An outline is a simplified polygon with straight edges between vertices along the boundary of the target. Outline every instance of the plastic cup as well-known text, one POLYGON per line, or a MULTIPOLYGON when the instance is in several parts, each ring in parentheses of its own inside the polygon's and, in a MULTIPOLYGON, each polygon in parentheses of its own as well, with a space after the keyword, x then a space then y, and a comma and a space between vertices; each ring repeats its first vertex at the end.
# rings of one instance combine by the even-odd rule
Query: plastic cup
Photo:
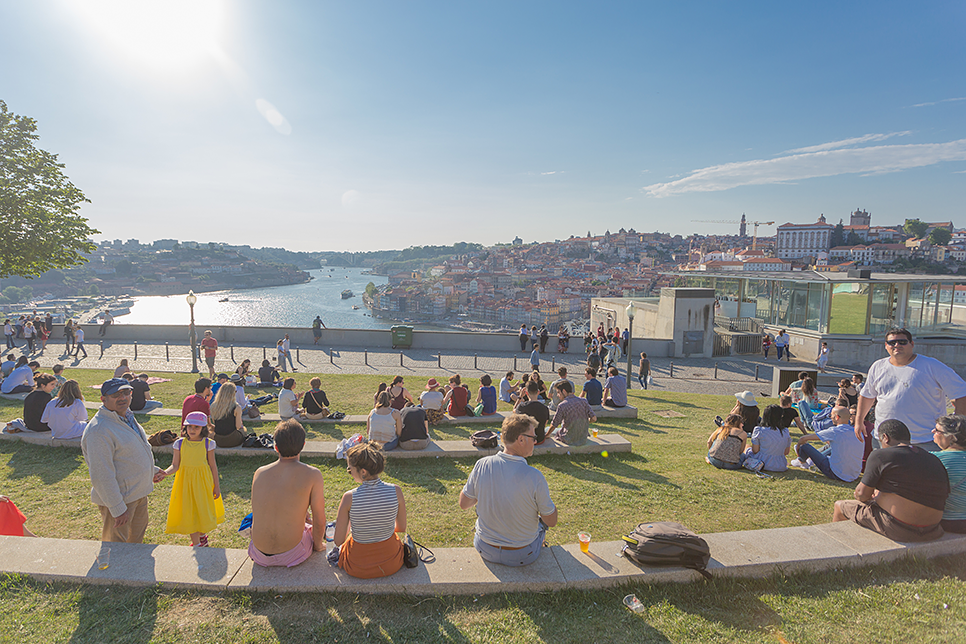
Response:
POLYGON ((110 548, 105 547, 100 550, 96 558, 97 566, 99 570, 104 570, 108 568, 110 564, 110 548))
POLYGON ((643 605, 634 594, 630 594, 624 597, 623 602, 629 609, 636 613, 641 613, 644 609, 643 605))
POLYGON ((593 438, 597 438, 599 433, 599 431, 596 427, 592 427, 590 431, 593 438))
POLYGON ((577 536, 579 541, 581 552, 588 554, 589 552, 589 547, 591 540, 591 534, 586 532, 579 532, 577 536))

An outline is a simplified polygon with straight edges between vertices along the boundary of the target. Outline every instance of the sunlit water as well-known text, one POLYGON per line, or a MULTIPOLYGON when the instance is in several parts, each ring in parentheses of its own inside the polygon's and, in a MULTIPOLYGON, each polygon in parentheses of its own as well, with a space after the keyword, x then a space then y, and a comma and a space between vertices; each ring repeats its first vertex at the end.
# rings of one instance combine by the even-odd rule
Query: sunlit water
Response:
MULTIPOLYGON (((236 289, 197 294, 198 300, 194 308, 196 323, 200 325, 221 326, 258 326, 309 327, 315 316, 320 315, 325 325, 331 328, 364 329, 385 329, 394 324, 388 320, 379 320, 369 316, 369 311, 363 304, 361 295, 370 281, 378 286, 387 283, 387 277, 363 274, 363 268, 309 270, 314 279, 304 284, 252 289, 236 289), (341 292, 346 289, 353 291, 354 297, 342 300, 341 292)), ((189 308, 183 295, 170 296, 148 296, 135 298, 135 303, 130 314, 119 316, 115 322, 119 324, 183 324, 189 319, 189 308)))

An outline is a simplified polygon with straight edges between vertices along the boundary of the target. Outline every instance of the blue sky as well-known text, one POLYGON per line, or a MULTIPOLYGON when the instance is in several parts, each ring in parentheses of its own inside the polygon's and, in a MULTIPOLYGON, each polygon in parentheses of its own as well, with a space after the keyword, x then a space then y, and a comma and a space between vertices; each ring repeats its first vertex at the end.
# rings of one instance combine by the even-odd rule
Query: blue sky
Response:
POLYGON ((769 3, 375 2, 172 0, 0 0, 0 96, 12 111, 38 120, 41 147, 59 155, 69 177, 92 200, 81 211, 106 238, 179 238, 306 250, 365 250, 460 242, 542 241, 627 228, 676 234, 733 232, 735 227, 692 220, 814 221, 822 212, 834 223, 858 207, 871 211, 874 224, 890 224, 914 217, 966 226, 966 3, 769 3))

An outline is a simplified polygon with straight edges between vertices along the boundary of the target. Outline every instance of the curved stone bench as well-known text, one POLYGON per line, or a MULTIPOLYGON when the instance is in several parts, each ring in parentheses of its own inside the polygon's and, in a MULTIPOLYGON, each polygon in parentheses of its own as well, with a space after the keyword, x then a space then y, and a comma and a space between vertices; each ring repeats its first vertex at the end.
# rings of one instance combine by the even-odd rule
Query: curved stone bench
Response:
MULTIPOLYGON (((548 438, 545 443, 534 447, 534 456, 549 454, 589 454, 607 452, 632 452, 632 446, 629 440, 617 434, 601 434, 597 438, 589 437, 584 445, 573 446, 548 438)), ((450 458, 473 457, 481 457, 498 453, 500 448, 487 449, 474 447, 469 440, 451 440, 447 441, 432 441, 425 449, 409 451, 398 448, 384 453, 389 458, 407 458, 446 457, 450 458)), ((21 432, 13 434, 0 433, 0 439, 19 440, 33 444, 51 446, 69 446, 80 447, 80 439, 52 439, 48 433, 21 432)), ((339 442, 333 441, 311 441, 307 442, 300 455, 307 457, 335 457, 339 442)), ((217 454, 223 454, 249 456, 275 455, 273 449, 235 447, 237 448, 217 448, 217 454)), ((169 446, 151 447, 155 453, 173 453, 173 448, 169 446)))
MULTIPOLYGON (((537 592, 608 587, 630 582, 688 582, 703 579, 697 572, 683 568, 639 566, 619 555, 622 541, 592 542, 589 555, 581 553, 577 544, 547 547, 534 564, 518 569, 484 562, 473 548, 434 548, 436 560, 413 569, 404 568, 389 578, 365 580, 353 578, 328 563, 321 552, 294 568, 262 568, 251 563, 246 550, 164 545, 110 543, 110 567, 100 571, 94 563, 102 542, 0 536, 0 572, 25 575, 45 581, 138 586, 164 585, 216 591, 348 592, 373 594, 456 595, 526 591, 537 592)), ((714 576, 763 577, 778 572, 816 571, 890 561, 909 556, 930 557, 966 553, 966 535, 946 535, 940 540, 924 543, 897 543, 848 521, 812 526, 707 534, 712 558, 708 569, 714 576)))

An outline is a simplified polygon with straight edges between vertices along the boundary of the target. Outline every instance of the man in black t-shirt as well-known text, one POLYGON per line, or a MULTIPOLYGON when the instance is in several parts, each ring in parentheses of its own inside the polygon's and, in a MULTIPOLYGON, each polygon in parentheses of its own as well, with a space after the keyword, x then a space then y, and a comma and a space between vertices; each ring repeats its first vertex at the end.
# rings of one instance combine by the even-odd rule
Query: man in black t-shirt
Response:
POLYGON ((419 406, 409 406, 400 411, 402 428, 399 437, 399 445, 402 449, 411 450, 420 450, 426 448, 429 443, 429 425, 425 410, 419 406))
POLYGON ((147 382, 149 376, 145 373, 141 373, 137 378, 130 378, 129 383, 132 388, 132 399, 130 407, 131 411, 148 411, 162 407, 162 402, 153 400, 150 391, 150 387, 147 382))
POLYGON ((891 419, 882 422, 878 428, 882 449, 873 451, 867 461, 864 475, 854 494, 856 500, 842 500, 835 503, 833 521, 851 520, 864 527, 878 532, 895 541, 927 541, 940 538, 944 533, 940 523, 950 489, 947 472, 941 461, 931 453, 910 444, 911 436, 907 426, 899 420, 891 419))
POLYGON ((550 419, 550 412, 546 405, 539 401, 539 385, 531 379, 527 385, 525 392, 525 400, 519 401, 514 411, 517 413, 528 415, 538 421, 534 431, 536 438, 535 444, 540 444, 544 442, 545 438, 545 428, 550 419))
POLYGON ((803 435, 808 433, 800 419, 799 413, 796 409, 792 407, 792 398, 783 394, 780 398, 780 406, 782 411, 782 415, 779 429, 788 429, 791 425, 795 424, 803 435))

